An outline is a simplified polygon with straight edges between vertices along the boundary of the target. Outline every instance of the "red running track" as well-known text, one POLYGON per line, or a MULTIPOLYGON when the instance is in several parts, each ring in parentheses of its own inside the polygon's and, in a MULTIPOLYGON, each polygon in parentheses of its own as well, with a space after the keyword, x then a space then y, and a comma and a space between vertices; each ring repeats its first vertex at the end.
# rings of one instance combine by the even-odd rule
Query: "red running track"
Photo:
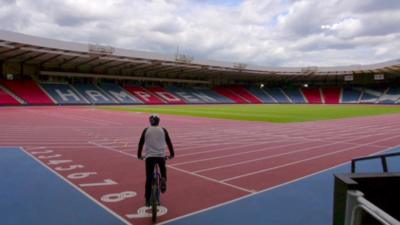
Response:
MULTIPOLYGON (((286 183, 346 162, 353 158, 367 155, 400 145, 400 114, 328 121, 284 124, 236 121, 162 115, 160 123, 168 129, 176 149, 176 158, 169 162, 169 185, 167 194, 162 196, 162 203, 169 211, 160 217, 160 221, 166 221, 269 188, 286 183)), ((0 109, 0 146, 21 146, 28 152, 83 191, 90 195, 101 205, 108 208, 132 224, 150 224, 150 218, 138 218, 137 211, 143 206, 144 172, 143 162, 135 159, 136 148, 141 131, 147 124, 148 114, 98 110, 88 107, 9 107, 0 109)))

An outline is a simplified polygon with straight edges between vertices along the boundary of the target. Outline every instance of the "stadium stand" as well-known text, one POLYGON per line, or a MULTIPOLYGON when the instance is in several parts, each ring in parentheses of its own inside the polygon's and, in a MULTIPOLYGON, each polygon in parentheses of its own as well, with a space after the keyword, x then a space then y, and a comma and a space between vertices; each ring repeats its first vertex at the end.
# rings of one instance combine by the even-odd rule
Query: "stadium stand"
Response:
POLYGON ((206 101, 207 103, 222 103, 224 104, 229 103, 233 103, 235 102, 231 99, 224 96, 218 94, 218 93, 211 89, 203 87, 193 87, 194 93, 196 93, 198 97, 204 96, 208 96, 210 99, 205 98, 204 101, 206 101), (216 102, 214 101, 215 100, 216 100, 216 102))
POLYGON ((307 103, 302 93, 299 88, 286 88, 288 89, 283 89, 283 90, 290 99, 291 99, 292 103, 301 104, 307 103))
POLYGON ((52 83, 42 83, 41 86, 48 94, 50 96, 59 104, 64 105, 85 104, 89 104, 90 102, 86 99, 72 87, 68 84, 52 83))
POLYGON ((165 102, 160 98, 143 88, 142 87, 130 86, 125 86, 124 89, 126 90, 142 101, 143 103, 148 104, 165 104, 165 102))
POLYGON ((87 84, 80 83, 72 85, 78 92, 93 104, 115 104, 118 102, 109 96, 103 91, 100 88, 93 84, 87 84))
POLYGON ((5 91, 1 85, 0 86, 0 105, 18 105, 22 104, 18 101, 12 96, 5 91))
POLYGON ((244 99, 248 102, 252 104, 259 104, 263 103, 262 101, 250 92, 245 88, 242 86, 233 86, 229 88, 233 91, 234 91, 234 93, 238 95, 244 99))
POLYGON ((320 89, 318 88, 302 88, 302 91, 304 95, 307 99, 308 103, 313 104, 322 104, 323 102, 321 95, 320 89))
POLYGON ((119 85, 111 83, 104 83, 97 86, 101 88, 101 90, 102 90, 118 102, 118 103, 123 104, 143 104, 143 102, 126 91, 119 86, 119 85))
POLYGON ((276 100, 270 95, 262 89, 260 88, 251 87, 247 88, 249 92, 250 92, 254 95, 264 103, 276 103, 276 100))
POLYGON ((102 83, 98 85, 81 83, 72 85, 65 83, 47 83, 37 84, 33 81, 13 81, 0 80, 0 88, 1 94, 0 105, 18 105, 22 104, 33 105, 49 105, 58 104, 62 105, 85 104, 230 104, 241 103, 260 104, 265 103, 324 104, 356 103, 371 104, 400 104, 400 87, 378 88, 364 88, 360 87, 350 88, 332 87, 310 88, 262 88, 237 86, 225 87, 217 86, 212 89, 205 87, 181 87, 170 85, 165 88, 161 87, 151 87, 146 89, 142 87, 122 87, 114 83, 102 83))
POLYGON ((214 91, 221 95, 231 99, 236 103, 241 104, 245 104, 249 103, 248 101, 244 99, 240 96, 235 93, 229 88, 218 86, 213 88, 214 91))
POLYGON ((361 89, 355 88, 358 89, 360 91, 362 91, 362 96, 359 102, 360 103, 376 103, 381 96, 383 95, 384 89, 371 89, 365 88, 361 89))
POLYGON ((199 98, 194 95, 192 90, 189 89, 191 88, 183 88, 172 86, 168 86, 170 87, 166 87, 166 90, 176 96, 177 96, 182 99, 186 102, 190 104, 199 104, 206 103, 201 99, 199 98))
POLYGON ((265 91, 276 100, 277 103, 291 103, 290 99, 287 96, 283 91, 281 88, 265 88, 264 91, 265 91))
POLYGON ((177 96, 169 92, 165 89, 161 87, 151 87, 147 88, 148 91, 161 98, 166 102, 169 104, 186 104, 186 102, 177 96))
POLYGON ((362 92, 359 90, 351 88, 343 88, 342 91, 342 98, 341 103, 351 103, 356 104, 354 103, 359 103, 359 100, 361 96, 362 92))
POLYGON ((325 104, 339 104, 340 102, 341 88, 335 87, 331 87, 329 88, 322 88, 322 92, 324 99, 325 104))
POLYGON ((378 103, 383 104, 395 104, 400 98, 400 88, 398 87, 389 87, 384 93, 378 100, 378 103))
POLYGON ((3 85, 11 91, 16 95, 24 100, 27 104, 36 105, 53 105, 54 103, 49 97, 34 81, 30 80, 0 80, 1 84, 3 85))

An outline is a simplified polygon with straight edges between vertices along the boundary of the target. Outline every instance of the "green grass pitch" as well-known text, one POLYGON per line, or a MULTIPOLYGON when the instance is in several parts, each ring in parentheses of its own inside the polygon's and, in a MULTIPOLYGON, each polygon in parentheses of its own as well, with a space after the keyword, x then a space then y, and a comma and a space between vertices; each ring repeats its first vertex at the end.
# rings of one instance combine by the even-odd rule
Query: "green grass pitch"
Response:
POLYGON ((400 113, 400 106, 374 105, 279 105, 269 104, 267 105, 177 105, 155 106, 109 106, 97 107, 102 109, 113 110, 138 112, 155 113, 160 115, 165 114, 214 118, 240 120, 273 122, 280 123, 298 122, 335 119, 387 114, 396 113, 400 113))

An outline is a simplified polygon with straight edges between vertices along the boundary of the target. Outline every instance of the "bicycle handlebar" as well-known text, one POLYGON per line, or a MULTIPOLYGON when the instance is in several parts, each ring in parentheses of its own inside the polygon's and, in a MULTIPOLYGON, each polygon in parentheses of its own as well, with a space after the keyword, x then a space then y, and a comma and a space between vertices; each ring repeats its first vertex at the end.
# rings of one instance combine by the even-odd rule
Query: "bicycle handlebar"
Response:
MULTIPOLYGON (((174 158, 175 157, 168 156, 164 156, 166 157, 162 157, 166 160, 170 160, 174 158)), ((142 158, 138 158, 138 160, 144 160, 147 158, 145 157, 140 157, 142 158)))

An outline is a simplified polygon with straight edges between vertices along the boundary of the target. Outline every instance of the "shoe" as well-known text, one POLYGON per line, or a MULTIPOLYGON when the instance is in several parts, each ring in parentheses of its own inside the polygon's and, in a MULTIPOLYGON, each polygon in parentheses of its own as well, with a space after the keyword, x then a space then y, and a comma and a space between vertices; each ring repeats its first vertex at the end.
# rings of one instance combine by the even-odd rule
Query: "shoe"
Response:
POLYGON ((165 193, 167 189, 167 187, 166 180, 163 178, 161 178, 160 186, 161 192, 161 193, 165 193))

